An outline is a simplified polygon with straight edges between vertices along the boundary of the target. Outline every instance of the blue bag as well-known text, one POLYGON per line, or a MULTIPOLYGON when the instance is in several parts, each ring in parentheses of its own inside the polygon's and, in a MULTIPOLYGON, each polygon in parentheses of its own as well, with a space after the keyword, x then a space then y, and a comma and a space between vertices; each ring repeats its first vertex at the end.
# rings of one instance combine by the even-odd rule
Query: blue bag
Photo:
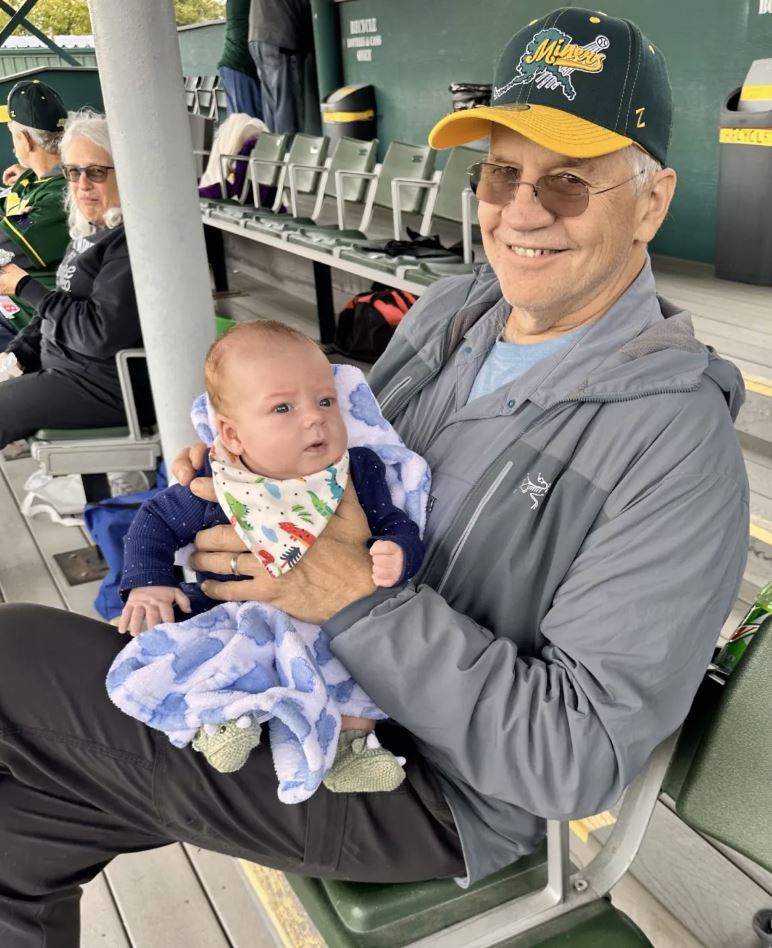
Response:
POLYGON ((85 524, 94 542, 99 548, 110 570, 103 579, 94 603, 96 610, 109 621, 121 614, 123 605, 119 592, 123 568, 124 539, 135 516, 142 504, 167 486, 167 478, 164 463, 160 462, 156 475, 156 486, 150 490, 104 500, 86 505, 84 512, 85 524))

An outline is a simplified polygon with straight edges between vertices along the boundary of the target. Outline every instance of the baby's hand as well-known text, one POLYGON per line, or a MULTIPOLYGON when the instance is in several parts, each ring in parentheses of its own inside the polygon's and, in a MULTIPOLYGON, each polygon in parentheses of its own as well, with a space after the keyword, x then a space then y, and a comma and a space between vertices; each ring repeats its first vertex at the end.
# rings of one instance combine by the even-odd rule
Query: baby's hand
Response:
POLYGON ((177 604, 183 612, 191 613, 189 597, 177 587, 150 586, 133 588, 130 592, 127 601, 119 620, 118 629, 120 633, 130 632, 132 636, 138 635, 142 630, 143 623, 149 628, 163 622, 174 622, 174 605, 177 604))
POLYGON ((404 552, 398 543, 388 540, 377 540, 369 549, 373 565, 372 578, 376 586, 390 587, 396 584, 402 574, 404 566, 404 552))

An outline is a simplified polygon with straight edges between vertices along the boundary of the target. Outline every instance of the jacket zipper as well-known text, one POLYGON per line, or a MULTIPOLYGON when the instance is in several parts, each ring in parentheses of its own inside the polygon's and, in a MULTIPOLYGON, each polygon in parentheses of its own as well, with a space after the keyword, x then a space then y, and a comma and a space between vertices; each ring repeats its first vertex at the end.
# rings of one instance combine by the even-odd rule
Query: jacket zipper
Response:
POLYGON ((412 381, 412 376, 407 376, 398 383, 394 387, 386 396, 379 400, 381 411, 383 413, 388 405, 398 392, 399 392, 408 384, 412 381))
MULTIPOLYGON (((477 505, 471 517, 467 522, 461 535, 453 548, 449 561, 440 581, 436 588, 437 593, 441 594, 447 583, 451 573, 471 533, 483 510, 508 472, 513 466, 512 462, 507 462, 501 471, 477 505)), ((590 396, 577 396, 556 401, 553 406, 578 402, 596 403, 629 401, 650 395, 677 393, 688 393, 694 391, 699 387, 699 382, 691 387, 659 389, 647 392, 643 395, 625 395, 596 397, 590 396)), ((544 418, 544 414, 540 419, 536 419, 521 433, 520 438, 526 435, 534 425, 544 418)), ((423 572, 426 576, 436 556, 436 552, 423 572)), ((484 479, 490 468, 483 475, 484 479)))
POLYGON ((453 549, 446 569, 437 587, 437 591, 440 595, 468 537, 489 501, 514 464, 510 461, 506 463, 494 481, 483 496, 477 506, 453 549))

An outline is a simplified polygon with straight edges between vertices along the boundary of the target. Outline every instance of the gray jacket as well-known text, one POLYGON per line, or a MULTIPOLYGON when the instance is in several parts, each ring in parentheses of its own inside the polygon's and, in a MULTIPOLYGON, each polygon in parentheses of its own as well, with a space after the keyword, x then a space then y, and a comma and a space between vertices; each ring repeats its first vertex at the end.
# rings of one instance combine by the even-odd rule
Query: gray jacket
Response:
POLYGON ((269 42, 277 46, 300 52, 306 51, 312 46, 312 26, 310 6, 310 0, 251 0, 249 16, 249 25, 248 42, 269 42))
POLYGON ((744 399, 743 383, 737 369, 695 339, 689 315, 657 297, 649 264, 607 314, 511 384, 465 405, 474 377, 508 310, 491 268, 436 283, 410 311, 369 379, 385 413, 410 447, 427 457, 433 476, 425 563, 413 587, 381 591, 344 609, 328 623, 333 650, 378 705, 413 734, 439 778, 460 833, 470 882, 475 881, 534 849, 544 835, 544 818, 581 818, 612 806, 654 748, 682 722, 737 593, 747 555, 748 483, 732 422, 744 399))

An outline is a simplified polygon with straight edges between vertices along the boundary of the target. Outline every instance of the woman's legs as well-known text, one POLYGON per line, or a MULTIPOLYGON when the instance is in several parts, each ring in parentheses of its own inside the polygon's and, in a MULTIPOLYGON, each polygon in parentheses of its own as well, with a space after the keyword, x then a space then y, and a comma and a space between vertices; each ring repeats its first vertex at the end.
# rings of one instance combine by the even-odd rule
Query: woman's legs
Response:
POLYGON ((333 794, 320 789, 306 804, 289 806, 279 803, 268 742, 256 749, 240 772, 220 775, 191 749, 175 750, 163 736, 120 712, 108 700, 103 682, 110 663, 125 641, 111 626, 69 613, 31 605, 1 605, 0 618, 0 944, 21 948, 78 948, 78 886, 91 878, 118 853, 147 849, 180 840, 294 872, 365 881, 407 881, 460 874, 463 870, 459 844, 449 813, 431 777, 402 731, 383 738, 392 751, 406 755, 408 780, 396 792, 364 795, 333 794))
POLYGON ((0 448, 13 441, 28 436, 41 428, 93 428, 118 426, 126 423, 123 408, 116 408, 105 398, 100 399, 83 388, 75 379, 60 372, 45 370, 31 373, 0 383, 0 448))

